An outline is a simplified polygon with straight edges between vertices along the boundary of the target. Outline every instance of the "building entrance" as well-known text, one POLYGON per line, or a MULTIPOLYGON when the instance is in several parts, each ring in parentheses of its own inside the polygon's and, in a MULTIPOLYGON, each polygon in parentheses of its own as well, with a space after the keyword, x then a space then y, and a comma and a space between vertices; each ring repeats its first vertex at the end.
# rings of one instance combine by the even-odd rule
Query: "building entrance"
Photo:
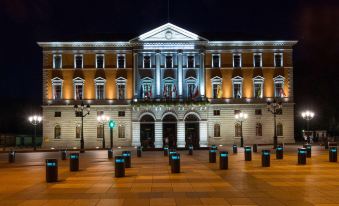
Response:
POLYGON ((175 116, 168 114, 170 115, 166 115, 163 119, 163 145, 167 145, 171 148, 175 148, 177 145, 177 120, 175 116))
POLYGON ((140 121, 140 138, 141 146, 143 146, 143 148, 154 148, 155 135, 154 130, 154 118, 150 115, 146 115, 142 117, 140 121))
POLYGON ((199 147, 199 138, 200 140, 199 133, 199 121, 198 117, 192 114, 191 114, 187 116, 185 120, 185 147, 188 147, 191 143, 195 149, 199 147))

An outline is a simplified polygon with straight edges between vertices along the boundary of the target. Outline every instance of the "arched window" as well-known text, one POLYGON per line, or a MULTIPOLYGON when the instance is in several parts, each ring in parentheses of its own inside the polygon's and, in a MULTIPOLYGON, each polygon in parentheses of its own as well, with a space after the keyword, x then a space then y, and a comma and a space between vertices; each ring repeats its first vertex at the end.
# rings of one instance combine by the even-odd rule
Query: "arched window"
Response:
POLYGON ((81 132, 81 126, 80 125, 76 125, 76 137, 77 139, 80 138, 81 132))
POLYGON ((261 123, 257 123, 256 126, 256 136, 262 136, 262 124, 261 123))
POLYGON ((280 123, 278 123, 277 126, 277 136, 283 136, 283 125, 280 123))
POLYGON ((97 128, 97 138, 103 138, 104 128, 104 126, 102 125, 98 125, 97 128))
POLYGON ((220 124, 215 124, 214 127, 214 137, 220 137, 220 124))
POLYGON ((241 137, 241 125, 238 123, 236 123, 235 126, 235 137, 241 137))
POLYGON ((125 126, 123 125, 119 125, 118 130, 118 138, 125 138, 125 126))
POLYGON ((61 129, 60 125, 56 125, 54 129, 54 139, 60 139, 61 137, 61 129))

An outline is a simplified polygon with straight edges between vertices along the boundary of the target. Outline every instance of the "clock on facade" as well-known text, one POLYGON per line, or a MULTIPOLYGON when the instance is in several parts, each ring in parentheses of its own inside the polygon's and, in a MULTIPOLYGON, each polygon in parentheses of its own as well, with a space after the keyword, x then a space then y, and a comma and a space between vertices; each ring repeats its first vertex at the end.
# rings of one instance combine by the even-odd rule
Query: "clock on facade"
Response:
POLYGON ((165 34, 165 38, 169 40, 170 39, 172 39, 172 32, 171 31, 167 31, 165 34))

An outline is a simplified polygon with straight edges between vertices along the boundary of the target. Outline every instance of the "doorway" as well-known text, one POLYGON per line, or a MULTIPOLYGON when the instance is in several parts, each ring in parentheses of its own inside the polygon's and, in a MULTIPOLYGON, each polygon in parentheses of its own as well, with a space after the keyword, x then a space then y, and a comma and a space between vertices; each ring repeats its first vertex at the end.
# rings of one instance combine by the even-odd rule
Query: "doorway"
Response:
POLYGON ((185 147, 187 147, 191 144, 195 148, 199 148, 199 138, 200 140, 199 133, 199 120, 197 116, 192 114, 189 114, 185 119, 185 147))
POLYGON ((170 114, 169 114, 165 116, 162 121, 163 121, 163 145, 168 145, 170 149, 171 148, 176 148, 177 144, 177 121, 176 117, 170 114))
POLYGON ((154 148, 155 135, 154 130, 154 118, 150 115, 145 115, 141 118, 140 123, 140 138, 141 146, 144 148, 154 148))

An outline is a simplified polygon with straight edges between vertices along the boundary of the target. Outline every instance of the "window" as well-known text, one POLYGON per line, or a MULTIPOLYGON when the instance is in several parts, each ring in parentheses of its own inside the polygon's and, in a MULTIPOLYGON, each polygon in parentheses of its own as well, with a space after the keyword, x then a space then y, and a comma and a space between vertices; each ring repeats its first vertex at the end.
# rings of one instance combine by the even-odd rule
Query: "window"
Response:
POLYGON ((60 125, 56 125, 54 129, 54 139, 61 139, 61 129, 60 125))
POLYGON ((119 100, 123 100, 125 99, 126 89, 126 79, 122 77, 120 77, 116 79, 117 91, 117 99, 119 100))
POLYGON ((241 55, 239 54, 234 54, 233 57, 233 67, 237 68, 240 67, 241 67, 241 55))
POLYGON ((120 117, 124 117, 125 115, 125 111, 118 111, 118 116, 120 117))
POLYGON ((256 76, 258 77, 253 78, 253 85, 254 91, 253 89, 254 95, 253 93, 255 99, 256 98, 263 98, 263 88, 264 78, 260 76, 256 76))
POLYGON ((237 99, 242 98, 242 83, 243 79, 240 77, 236 77, 232 79, 233 83, 233 98, 237 99))
POLYGON ((125 138, 125 126, 123 125, 119 125, 118 130, 118 138, 125 138))
POLYGON ((78 55, 80 54, 76 55, 75 54, 74 61, 74 67, 77 68, 83 68, 83 55, 78 55))
POLYGON ((52 79, 52 91, 53 99, 56 100, 61 100, 62 98, 62 90, 63 80, 57 77, 56 77, 52 79))
POLYGON ((149 56, 144 56, 144 60, 143 65, 144 63, 144 68, 151 68, 151 57, 149 56))
POLYGON ((214 127, 214 137, 220 137, 220 124, 215 124, 214 127))
POLYGON ((276 127, 277 131, 275 132, 277 132, 277 136, 283 136, 283 125, 280 123, 277 124, 277 129, 276 127))
POLYGON ((75 114, 76 117, 81 117, 83 113, 80 111, 76 111, 75 114))
POLYGON ((62 67, 62 58, 61 54, 54 54, 53 57, 53 68, 56 69, 61 69, 62 67))
POLYGON ((193 83, 188 83, 187 86, 187 97, 193 98, 192 97, 194 96, 195 84, 193 83))
POLYGON ((241 137, 241 125, 238 123, 236 123, 235 126, 235 137, 241 137))
POLYGON ((54 117, 61 117, 61 112, 57 111, 59 112, 55 112, 54 117))
POLYGON ((255 109, 255 115, 262 115, 262 110, 260 109, 255 109))
POLYGON ((261 123, 257 123, 256 126, 256 136, 262 136, 262 124, 261 123))
POLYGON ((76 125, 76 139, 79 139, 81 136, 81 125, 77 124, 79 125, 76 125))
POLYGON ((105 67, 104 60, 104 54, 97 54, 96 57, 96 68, 104 68, 105 67))
POLYGON ((143 83, 142 88, 142 98, 151 98, 152 94, 152 87, 151 83, 143 83))
POLYGON ((81 100, 83 99, 83 95, 84 81, 82 78, 78 77, 73 80, 74 88, 74 99, 77 100, 81 100))
POLYGON ((220 116, 220 110, 213 110, 213 115, 216 116, 220 116))
POLYGON ((279 75, 280 76, 275 77, 274 80, 274 95, 275 97, 279 97, 281 98, 286 97, 286 95, 283 88, 284 88, 284 80, 285 78, 279 75))
POLYGON ((125 55, 123 54, 118 54, 117 59, 117 67, 120 68, 125 68, 126 66, 125 55))
POLYGON ((171 56, 166 56, 166 62, 164 63, 166 63, 165 67, 168 68, 173 68, 173 57, 171 56))
POLYGON ((164 86, 163 96, 166 98, 172 98, 173 96, 172 91, 173 93, 173 83, 165 83, 164 86))
POLYGON ((221 78, 217 76, 216 76, 211 79, 212 83, 212 96, 214 99, 221 98, 222 98, 222 78, 221 78))
POLYGON ((96 94, 96 98, 97 100, 101 100, 105 99, 105 84, 106 80, 100 77, 99 77, 95 79, 95 84, 96 94))
POLYGON ((194 67, 195 61, 194 56, 187 56, 187 68, 194 68, 195 66, 194 67))
POLYGON ((257 53, 253 55, 254 59, 254 67, 262 67, 262 55, 257 53))
POLYGON ((97 125, 97 138, 103 138, 104 132, 104 125, 100 124, 101 125, 97 125))
POLYGON ((274 56, 274 61, 275 67, 282 67, 283 65, 283 57, 282 53, 275 53, 274 56))
POLYGON ((219 68, 220 66, 220 55, 218 54, 213 54, 212 57, 212 67, 215 68, 219 68))

